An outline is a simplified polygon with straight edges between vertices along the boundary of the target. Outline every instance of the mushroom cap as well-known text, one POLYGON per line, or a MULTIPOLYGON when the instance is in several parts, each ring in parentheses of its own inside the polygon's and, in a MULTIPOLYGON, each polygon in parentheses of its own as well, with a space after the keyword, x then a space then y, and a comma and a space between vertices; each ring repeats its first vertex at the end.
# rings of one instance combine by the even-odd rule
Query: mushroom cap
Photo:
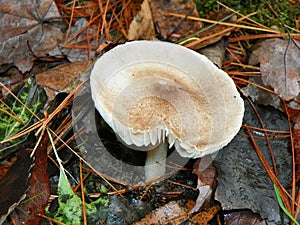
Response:
POLYGON ((197 158, 216 152, 230 142, 240 129, 244 112, 244 103, 231 78, 223 71, 218 68, 204 56, 196 52, 176 44, 157 41, 134 41, 119 45, 106 53, 97 60, 91 73, 90 81, 92 97, 96 108, 107 123, 114 131, 123 143, 135 149, 146 151, 154 148, 164 141, 168 141, 170 147, 174 145, 179 154, 184 157, 197 158))

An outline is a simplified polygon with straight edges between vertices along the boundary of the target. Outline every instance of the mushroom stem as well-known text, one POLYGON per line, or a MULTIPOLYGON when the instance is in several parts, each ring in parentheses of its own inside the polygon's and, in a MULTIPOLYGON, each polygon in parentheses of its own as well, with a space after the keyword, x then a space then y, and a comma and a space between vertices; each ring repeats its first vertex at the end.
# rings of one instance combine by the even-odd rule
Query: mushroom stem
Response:
POLYGON ((145 165, 145 173, 146 181, 149 180, 159 177, 164 176, 166 172, 166 166, 165 168, 168 148, 168 143, 165 141, 159 145, 159 146, 152 150, 148 151, 146 160, 145 165))

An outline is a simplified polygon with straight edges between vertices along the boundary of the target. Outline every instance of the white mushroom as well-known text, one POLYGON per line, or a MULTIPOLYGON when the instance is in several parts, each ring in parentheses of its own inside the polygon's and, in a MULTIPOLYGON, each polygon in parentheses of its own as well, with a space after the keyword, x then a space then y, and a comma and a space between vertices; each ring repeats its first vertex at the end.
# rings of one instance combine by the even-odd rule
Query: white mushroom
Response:
POLYGON ((223 71, 219 69, 203 55, 176 44, 156 41, 133 41, 116 47, 103 55, 95 64, 91 74, 90 80, 92 96, 95 106, 103 118, 112 128, 121 141, 131 148, 143 151, 148 151, 145 170, 147 180, 164 175, 167 151, 173 144, 182 157, 196 158, 211 154, 219 150, 229 143, 240 129, 244 112, 244 105, 232 79, 223 71))

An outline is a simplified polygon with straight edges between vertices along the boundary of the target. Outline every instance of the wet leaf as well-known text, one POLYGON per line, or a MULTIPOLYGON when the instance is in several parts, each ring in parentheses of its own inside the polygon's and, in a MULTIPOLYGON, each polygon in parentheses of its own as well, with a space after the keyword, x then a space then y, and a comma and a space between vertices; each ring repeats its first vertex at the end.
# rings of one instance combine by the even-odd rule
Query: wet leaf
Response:
MULTIPOLYGON (((240 134, 233 139, 230 144, 217 153, 217 157, 213 160, 218 172, 218 185, 215 195, 215 199, 221 203, 223 210, 244 209, 246 208, 260 214, 263 219, 274 221, 279 224, 285 224, 288 219, 282 216, 274 190, 274 186, 260 160, 249 138, 245 134, 244 129, 240 129, 240 134)), ((284 187, 289 187, 291 180, 291 166, 292 162, 289 142, 288 138, 282 138, 280 133, 272 134, 268 133, 270 140, 270 145, 272 146, 274 157, 276 161, 278 179, 284 187)), ((256 110, 260 116, 265 129, 277 131, 288 131, 288 122, 285 115, 272 107, 268 107, 255 105, 256 110)), ((257 145, 266 159, 269 165, 272 165, 267 142, 263 131, 253 130, 252 133, 255 139, 257 145)), ((245 114, 243 123, 253 127, 261 127, 256 114, 251 107, 249 103, 245 102, 245 114)))
POLYGON ((250 82, 256 84, 254 85, 250 84, 246 86, 246 87, 242 89, 244 95, 251 98, 251 100, 261 105, 270 105, 276 108, 277 109, 283 109, 282 101, 281 101, 280 97, 276 95, 258 87, 255 85, 259 85, 260 87, 264 87, 266 88, 261 79, 261 77, 250 77, 249 80, 250 82))
POLYGON ((173 201, 157 209, 145 217, 145 218, 138 222, 134 223, 134 225, 144 225, 159 224, 163 225, 164 224, 179 224, 184 221, 189 217, 188 213, 186 209, 180 206, 175 202, 173 201))
POLYGON ((174 225, 183 224, 186 220, 190 224, 207 224, 217 213, 220 209, 220 206, 216 205, 208 208, 197 213, 191 214, 189 212, 190 205, 194 205, 194 201, 180 202, 180 203, 172 201, 166 204, 159 208, 153 211, 140 221, 133 224, 136 225, 146 225, 159 224, 163 225, 164 224, 169 224, 174 225))
MULTIPOLYGON (((32 167, 33 159, 28 155, 31 154, 24 149, 20 149, 16 154, 13 159, 10 163, 9 169, 8 169, 0 180, 0 185, 1 189, 0 194, 0 225, 4 222, 6 218, 19 204, 26 196, 25 192, 28 188, 28 178, 30 174, 29 169, 30 171, 31 165, 32 167)), ((2 171, 4 161, 2 161, 0 167, 2 171)))
POLYGON ((266 87, 270 87, 284 99, 289 101, 297 97, 300 93, 300 75, 300 66, 299 62, 300 54, 300 42, 293 40, 287 40, 276 38, 263 40, 252 53, 249 59, 249 64, 253 65, 260 64, 261 77, 262 81, 266 87))
POLYGON ((13 63, 23 72, 29 71, 33 64, 34 56, 42 56, 54 48, 63 38, 63 34, 60 28, 61 21, 59 12, 53 0, 35 1, 27 0, 21 1, 13 0, 2 0, 0 10, 0 20, 2 32, 0 39, 0 65, 7 63, 13 63))
POLYGON ((47 171, 48 166, 47 161, 47 153, 48 139, 45 135, 42 141, 38 148, 35 152, 34 157, 34 163, 30 171, 31 175, 28 181, 28 190, 26 193, 26 198, 17 208, 12 214, 12 216, 17 224, 22 224, 39 225, 41 221, 41 217, 37 216, 40 214, 43 214, 50 192, 49 179, 47 171))
POLYGON ((239 211, 237 212, 233 212, 224 214, 224 225, 277 225, 273 222, 269 222, 265 220, 262 219, 259 215, 259 214, 252 213, 251 211, 239 211))

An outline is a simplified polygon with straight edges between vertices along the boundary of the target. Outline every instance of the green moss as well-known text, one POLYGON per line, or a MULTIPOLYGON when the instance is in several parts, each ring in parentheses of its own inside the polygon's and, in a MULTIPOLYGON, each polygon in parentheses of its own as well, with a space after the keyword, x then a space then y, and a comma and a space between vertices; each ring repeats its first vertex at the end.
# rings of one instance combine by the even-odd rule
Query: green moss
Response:
MULTIPOLYGON (((264 25, 269 27, 276 24, 279 28, 283 28, 279 20, 269 8, 264 0, 250 0, 246 1, 234 0, 223 0, 222 3, 243 14, 247 15, 253 12, 259 12, 254 16, 250 18, 264 25)), ((300 5, 296 6, 286 0, 277 0, 276 2, 272 1, 271 5, 275 11, 278 15, 281 21, 288 26, 295 28, 296 24, 295 23, 295 19, 299 20, 300 16, 300 5)), ((195 0, 200 16, 206 18, 210 11, 217 12, 218 8, 217 0, 195 0)))
POLYGON ((5 112, 0 112, 0 141, 1 141, 17 133, 23 126, 27 124, 32 117, 32 115, 28 108, 32 111, 36 113, 36 109, 43 103, 41 102, 33 100, 33 97, 31 92, 33 87, 29 80, 24 85, 18 93, 17 95, 18 99, 24 104, 22 104, 17 100, 12 97, 6 103, 9 107, 9 108, 4 104, 0 102, 0 108, 5 112), (14 118, 10 116, 10 114, 15 115, 15 117, 19 119, 19 121, 14 118), (24 107, 26 104, 27 108, 24 107))

